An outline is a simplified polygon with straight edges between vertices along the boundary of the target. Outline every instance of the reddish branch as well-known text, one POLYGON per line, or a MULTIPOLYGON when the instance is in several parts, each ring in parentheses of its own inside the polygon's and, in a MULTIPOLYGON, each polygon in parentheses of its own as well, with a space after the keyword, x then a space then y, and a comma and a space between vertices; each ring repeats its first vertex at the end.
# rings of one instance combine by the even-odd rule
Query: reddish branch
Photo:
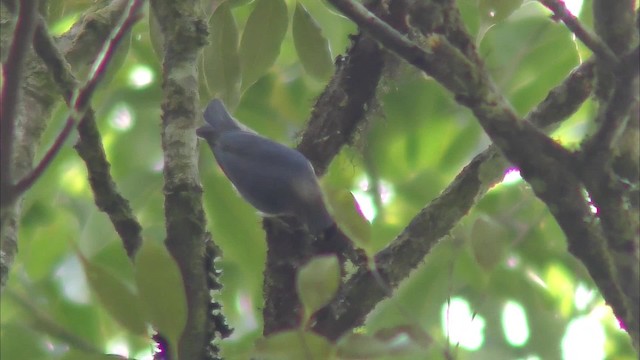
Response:
MULTIPOLYGON (((70 134, 74 125, 84 114, 88 107, 90 99, 94 92, 97 85, 104 75, 105 71, 122 39, 140 17, 139 11, 145 0, 134 0, 129 3, 123 19, 115 29, 110 38, 105 44, 100 56, 95 61, 88 79, 82 88, 76 91, 72 101, 73 109, 67 120, 63 129, 56 138, 55 142, 35 168, 28 174, 18 181, 16 185, 6 185, 6 196, 3 196, 3 205, 11 203, 34 184, 55 157, 70 134)), ((33 19, 32 19, 31 27, 33 31, 33 19)), ((15 34, 19 33, 17 28, 15 34)), ((7 133, 3 129, 3 134, 7 133)))

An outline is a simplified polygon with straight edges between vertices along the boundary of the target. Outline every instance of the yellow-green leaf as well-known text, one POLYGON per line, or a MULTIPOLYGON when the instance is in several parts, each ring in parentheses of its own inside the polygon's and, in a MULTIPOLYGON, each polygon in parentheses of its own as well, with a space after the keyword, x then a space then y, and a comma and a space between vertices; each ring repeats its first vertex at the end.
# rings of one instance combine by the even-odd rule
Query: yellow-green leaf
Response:
POLYGON ((363 249, 369 254, 373 250, 370 249, 372 236, 371 225, 363 215, 355 198, 351 192, 344 189, 326 188, 325 193, 333 216, 339 226, 351 240, 363 249))
POLYGON ((187 314, 186 298, 181 274, 176 263, 163 245, 147 240, 143 244, 136 258, 135 265, 135 277, 142 301, 154 327, 159 333, 170 341, 172 349, 176 349, 178 341, 185 327, 187 314))
POLYGON ((296 282, 298 294, 305 310, 305 317, 309 317, 318 310, 330 302, 334 297, 338 289, 340 282, 340 268, 338 260, 335 255, 322 256, 314 257, 298 271, 297 282, 296 282))
POLYGON ((280 47, 288 26, 288 16, 286 4, 284 0, 257 0, 254 8, 247 21, 242 37, 239 50, 242 76, 242 81, 241 90, 244 91, 266 73, 269 68, 274 64, 280 52, 280 47))
POLYGON ((332 59, 328 40, 323 36, 321 28, 302 4, 297 3, 293 18, 292 27, 292 32, 296 51, 305 70, 309 75, 319 80, 323 80, 329 77, 333 69, 332 59))

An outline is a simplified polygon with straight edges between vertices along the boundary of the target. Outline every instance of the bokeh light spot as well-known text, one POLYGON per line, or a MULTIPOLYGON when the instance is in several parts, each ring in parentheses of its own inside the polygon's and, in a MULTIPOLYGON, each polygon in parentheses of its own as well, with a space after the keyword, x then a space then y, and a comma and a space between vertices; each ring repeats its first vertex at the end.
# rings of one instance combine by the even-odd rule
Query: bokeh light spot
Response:
POLYGON ((527 318, 525 310, 520 303, 513 301, 507 301, 503 309, 501 319, 503 329, 505 337, 508 343, 513 346, 519 347, 526 344, 530 336, 527 318))
POLYGON ((149 86, 154 80, 154 74, 152 70, 149 66, 143 65, 137 65, 132 67, 131 71, 129 73, 129 84, 136 89, 140 89, 149 86))
POLYGON ((457 297, 453 297, 448 304, 444 302, 441 313, 441 318, 445 333, 448 334, 451 344, 458 344, 465 349, 473 351, 478 349, 483 345, 484 339, 484 333, 485 321, 481 316, 473 314, 467 300, 457 297))

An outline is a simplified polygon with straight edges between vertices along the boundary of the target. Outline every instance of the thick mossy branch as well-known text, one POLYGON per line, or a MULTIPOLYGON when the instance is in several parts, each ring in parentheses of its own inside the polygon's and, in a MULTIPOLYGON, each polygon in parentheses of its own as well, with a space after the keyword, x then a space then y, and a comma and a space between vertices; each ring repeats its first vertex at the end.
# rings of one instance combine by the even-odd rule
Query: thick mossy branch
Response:
MULTIPOLYGON (((595 215, 591 212, 579 177, 580 173, 575 156, 538 130, 529 121, 520 121, 509 103, 497 89, 488 73, 480 62, 474 61, 477 57, 467 57, 454 45, 458 39, 449 40, 446 31, 441 34, 428 34, 424 49, 409 40, 358 3, 347 0, 330 0, 334 5, 363 29, 371 34, 386 47, 434 78, 455 95, 457 101, 472 111, 487 134, 508 160, 519 168, 523 177, 532 187, 537 197, 544 201, 567 237, 570 252, 584 263, 602 294, 617 315, 626 325, 635 344, 638 336, 639 323, 631 315, 631 306, 636 306, 623 292, 607 249, 602 229, 595 215)), ((450 2, 450 7, 455 8, 455 4, 450 2)), ((471 37, 465 33, 466 38, 470 41, 471 37)))
MULTIPOLYGON (((386 248, 376 255, 375 259, 378 270, 390 286, 395 287, 404 279, 423 261, 430 251, 459 221, 483 195, 486 191, 502 177, 509 163, 500 154, 494 144, 475 157, 443 192, 418 214, 395 240, 386 248)), ((354 327, 362 324, 368 313, 382 300, 388 295, 380 286, 367 268, 361 268, 345 285, 331 304, 323 309, 318 315, 315 330, 332 339, 336 339, 354 327)), ((572 72, 564 82, 549 92, 548 96, 527 115, 526 119, 537 126, 544 128, 553 126, 575 112, 591 93, 594 67, 592 62, 587 62, 572 72)))
POLYGON ((162 143, 164 155, 164 173, 165 215, 167 236, 165 244, 179 266, 184 283, 188 309, 187 323, 176 350, 180 359, 210 359, 217 355, 208 353, 210 338, 210 318, 208 314, 210 299, 207 283, 207 273, 205 257, 206 225, 202 201, 202 189, 200 185, 197 164, 197 142, 195 130, 201 118, 198 94, 198 73, 197 60, 208 36, 205 16, 198 1, 170 1, 151 1, 152 16, 156 16, 164 39, 162 122, 162 143))

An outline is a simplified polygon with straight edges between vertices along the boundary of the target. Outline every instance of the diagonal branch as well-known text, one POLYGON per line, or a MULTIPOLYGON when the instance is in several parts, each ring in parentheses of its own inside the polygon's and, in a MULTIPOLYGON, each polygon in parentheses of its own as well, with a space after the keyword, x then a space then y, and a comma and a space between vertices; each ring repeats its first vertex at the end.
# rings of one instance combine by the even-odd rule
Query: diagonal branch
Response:
MULTIPOLYGON (((35 155, 52 110, 57 101, 56 84, 51 79, 60 73, 52 74, 47 67, 30 51, 22 88, 25 96, 20 105, 20 115, 17 122, 13 149, 12 170, 15 178, 20 178, 31 172, 34 166, 35 155)), ((96 57, 111 31, 121 18, 128 1, 118 0, 106 4, 100 2, 85 12, 69 31, 56 40, 56 46, 65 56, 76 72, 86 72, 86 68, 96 57)), ((21 202, 19 197, 14 205, 2 210, 0 232, 0 288, 5 285, 14 259, 17 252, 18 231, 21 202)), ((3 28, 16 20, 7 21, 8 15, 17 13, 16 0, 1 0, 7 11, 2 11, 3 28)), ((9 36, 2 30, 3 46, 9 36)), ((69 96, 77 86, 73 82, 69 96)), ((38 27, 33 38, 38 41, 38 27)))
POLYGON ((544 201, 567 237, 570 252, 584 263, 603 296, 617 315, 629 329, 633 339, 637 337, 639 324, 633 318, 629 309, 635 305, 623 293, 607 250, 601 227, 595 215, 591 212, 577 175, 579 174, 573 154, 536 129, 528 121, 520 121, 511 106, 497 89, 487 72, 480 64, 473 63, 442 35, 431 35, 426 38, 426 51, 410 41, 370 13, 362 6, 350 0, 330 0, 334 5, 362 28, 375 35, 377 40, 407 61, 434 78, 455 95, 457 101, 472 111, 487 134, 509 161, 520 168, 521 175, 532 187, 537 197, 544 201))
MULTIPOLYGON (((491 146, 473 159, 444 191, 417 215, 397 238, 386 248, 376 255, 376 267, 387 283, 394 287, 407 277, 411 271, 421 263, 431 250, 458 222, 483 195, 487 190, 503 176, 508 164, 498 151, 495 145, 491 146)), ((332 339, 336 339, 349 330, 362 323, 373 307, 388 295, 387 291, 379 286, 375 278, 368 269, 362 268, 348 281, 338 295, 329 306, 325 307, 317 317, 318 321, 314 326, 315 330, 332 339)), ((569 75, 567 79, 548 94, 547 98, 529 113, 525 119, 542 128, 549 127, 561 121, 575 112, 591 93, 592 87, 594 63, 590 61, 583 64, 569 75)))
MULTIPOLYGON (((127 199, 120 194, 109 170, 110 166, 103 147, 101 137, 95 122, 93 110, 89 107, 77 127, 80 138, 74 147, 85 163, 88 173, 88 177, 94 196, 97 207, 108 215, 114 227, 120 236, 129 258, 133 260, 134 256, 142 241, 141 234, 141 227, 134 214, 127 199)), ((59 51, 50 35, 43 17, 38 18, 34 39, 34 50, 48 68, 66 103, 71 106, 72 97, 74 90, 77 86, 77 81, 71 71, 71 67, 59 51)))
POLYGON ((72 111, 68 117, 64 127, 57 137, 53 145, 33 171, 22 178, 11 190, 10 202, 12 201, 30 188, 41 175, 55 157, 70 134, 71 130, 77 119, 81 118, 88 108, 89 101, 97 85, 102 78, 110 61, 113 57, 114 52, 125 35, 139 18, 139 11, 144 2, 141 0, 133 0, 129 4, 125 15, 121 22, 114 30, 109 40, 105 45, 100 55, 94 63, 89 77, 82 88, 76 91, 72 99, 73 107, 72 111))

